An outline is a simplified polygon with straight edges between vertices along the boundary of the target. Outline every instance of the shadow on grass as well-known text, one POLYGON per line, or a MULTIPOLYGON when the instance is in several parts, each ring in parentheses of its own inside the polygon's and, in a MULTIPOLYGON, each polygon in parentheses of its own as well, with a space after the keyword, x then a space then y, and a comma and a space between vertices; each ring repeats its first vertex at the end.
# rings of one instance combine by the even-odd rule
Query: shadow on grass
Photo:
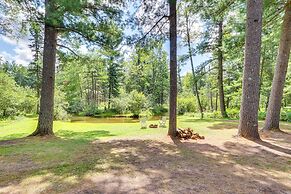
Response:
POLYGON ((29 134, 26 133, 14 133, 16 134, 5 135, 7 136, 0 137, 0 144, 1 146, 1 141, 7 141, 12 140, 13 142, 13 140, 25 137, 29 134))
POLYGON ((290 134, 291 130, 291 122, 287 123, 288 122, 281 122, 280 124, 280 128, 284 130, 288 130, 290 134))
POLYGON ((76 132, 68 130, 58 130, 56 133, 57 136, 68 139, 75 139, 92 140, 97 139, 101 137, 111 137, 116 135, 111 134, 109 131, 105 130, 95 130, 83 132, 76 132))
POLYGON ((207 126, 208 129, 217 130, 231 129, 235 129, 238 128, 238 124, 237 121, 225 120, 225 121, 217 123, 212 124, 211 126, 207 126))
MULTIPOLYGON (((98 141, 89 141, 90 132, 94 135, 110 135, 107 131, 98 132, 94 131, 86 132, 70 133, 64 131, 59 134, 69 138, 55 138, 46 140, 38 138, 28 138, 25 144, 6 146, 5 156, 0 158, 0 192, 8 193, 13 191, 22 190, 35 187, 43 192, 93 193, 166 193, 243 193, 287 193, 291 188, 280 183, 275 175, 266 174, 269 169, 278 171, 287 172, 282 166, 286 167, 289 159, 256 147, 237 143, 225 142, 226 151, 209 144, 200 144, 193 142, 181 142, 176 140, 172 143, 148 140, 113 140, 104 142, 98 141), (217 185, 224 185, 218 188, 217 185)), ((4 148, 0 147, 1 154, 4 148)))
MULTIPOLYGON (((181 118, 180 121, 181 122, 194 122, 192 123, 201 122, 212 122, 217 120, 214 119, 201 119, 197 118, 189 119, 185 119, 181 118)), ((220 119, 219 121, 221 121, 220 119)))

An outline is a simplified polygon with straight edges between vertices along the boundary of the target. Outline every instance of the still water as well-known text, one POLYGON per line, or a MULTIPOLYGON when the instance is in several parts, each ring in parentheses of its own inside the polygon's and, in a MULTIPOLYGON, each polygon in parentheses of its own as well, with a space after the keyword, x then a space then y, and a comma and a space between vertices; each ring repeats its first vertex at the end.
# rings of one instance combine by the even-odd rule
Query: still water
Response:
MULTIPOLYGON (((85 117, 79 116, 74 116, 71 118, 71 122, 86 123, 137 123, 141 120, 135 118, 125 117, 109 117, 105 118, 91 117, 83 116, 85 117)), ((159 120, 162 118, 158 116, 154 116, 148 119, 149 120, 159 120)))

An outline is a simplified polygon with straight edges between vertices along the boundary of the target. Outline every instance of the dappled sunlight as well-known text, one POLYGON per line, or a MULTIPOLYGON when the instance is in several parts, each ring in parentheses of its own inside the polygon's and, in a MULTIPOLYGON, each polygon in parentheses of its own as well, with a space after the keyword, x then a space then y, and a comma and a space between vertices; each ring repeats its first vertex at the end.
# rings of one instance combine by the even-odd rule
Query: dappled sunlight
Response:
MULTIPOLYGON (((60 122, 56 125, 60 128, 56 131, 57 137, 46 138, 36 137, 30 137, 13 140, 0 141, 0 193, 19 193, 21 189, 30 193, 58 193, 62 192, 69 193, 182 193, 225 193, 229 192, 240 193, 285 193, 291 189, 290 181, 290 156, 282 150, 276 150, 278 146, 285 149, 289 149, 287 145, 288 137, 276 134, 270 134, 262 139, 269 144, 262 144, 233 136, 237 133, 237 129, 215 130, 207 129, 223 121, 207 122, 187 123, 187 126, 193 126, 193 130, 205 135, 205 140, 173 140, 165 135, 165 129, 137 129, 135 125, 127 131, 112 129, 113 125, 108 124, 107 128, 98 124, 94 127, 90 124, 84 128, 77 127, 72 130, 68 130, 69 125, 60 122), (134 130, 141 132, 139 136, 135 136, 134 130), (268 146, 270 144, 277 145, 277 147, 268 146), (224 185, 218 189, 217 185, 224 185)), ((228 123, 236 124, 236 120, 228 123)), ((181 122, 183 126, 187 122, 181 122)))

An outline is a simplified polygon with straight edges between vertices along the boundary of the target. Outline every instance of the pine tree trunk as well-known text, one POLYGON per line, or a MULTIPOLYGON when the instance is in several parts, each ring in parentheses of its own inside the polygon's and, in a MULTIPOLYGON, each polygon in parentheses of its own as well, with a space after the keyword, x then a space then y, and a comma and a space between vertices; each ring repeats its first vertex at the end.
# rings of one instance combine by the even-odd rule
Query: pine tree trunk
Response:
POLYGON ((211 88, 210 89, 210 107, 212 113, 214 109, 213 106, 213 94, 211 88))
POLYGON ((287 71, 290 52, 291 42, 291 1, 289 0, 287 4, 286 3, 285 13, 283 21, 280 41, 278 54, 277 57, 277 61, 275 69, 274 77, 273 78, 272 87, 270 95, 265 123, 263 130, 280 130, 279 124, 280 118, 280 112, 283 94, 284 85, 287 71))
POLYGON ((227 118, 228 117, 226 112, 225 103, 224 95, 223 80, 223 60, 222 45, 223 31, 222 26, 223 28, 223 23, 221 20, 218 25, 219 26, 219 30, 218 47, 218 82, 219 96, 220 108, 221 114, 223 118, 227 118))
MULTIPOLYGON (((53 135, 53 124, 54 102, 54 92, 55 72, 56 54, 57 36, 57 32, 56 28, 50 25, 45 24, 44 41, 43 60, 42 81, 41 87, 40 108, 38 123, 36 130, 30 135, 35 136, 53 135)), ((46 0, 46 17, 47 17, 51 9, 47 9, 48 8, 49 0, 46 0)))
POLYGON ((183 88, 181 74, 181 65, 178 64, 178 74, 179 88, 179 92, 183 93, 181 92, 183 92, 183 88))
POLYGON ((243 81, 243 89, 241 105, 240 114, 240 119, 238 135, 243 137, 249 139, 255 140, 260 139, 258 131, 258 113, 259 99, 260 63, 261 40, 262 24, 262 10, 263 0, 257 0, 255 1, 251 0, 247 0, 247 20, 246 29, 245 52, 244 70, 243 81))
MULTIPOLYGON (((259 100, 260 98, 259 103, 261 100, 261 92, 263 81, 264 66, 265 62, 265 47, 263 50, 261 65, 260 74, 260 79, 259 94, 259 100)), ((261 110, 260 103, 259 104, 259 111, 261 110)))
POLYGON ((215 100, 215 111, 219 110, 218 109, 218 93, 216 91, 215 100))
POLYGON ((170 18, 169 16, 170 26, 170 77, 170 95, 169 102, 170 100, 169 115, 169 124, 168 135, 172 136, 173 138, 176 134, 177 127, 176 118, 177 98, 177 26, 176 5, 176 0, 169 0, 170 18))
POLYGON ((200 99, 199 93, 198 86, 195 74, 194 65, 192 55, 191 45, 189 24, 187 12, 185 16, 186 17, 186 21, 187 41, 188 49, 190 60, 191 67, 192 71, 193 83, 193 92, 195 96, 196 94, 197 101, 201 115, 201 119, 203 119, 204 114, 203 113, 203 108, 200 99))

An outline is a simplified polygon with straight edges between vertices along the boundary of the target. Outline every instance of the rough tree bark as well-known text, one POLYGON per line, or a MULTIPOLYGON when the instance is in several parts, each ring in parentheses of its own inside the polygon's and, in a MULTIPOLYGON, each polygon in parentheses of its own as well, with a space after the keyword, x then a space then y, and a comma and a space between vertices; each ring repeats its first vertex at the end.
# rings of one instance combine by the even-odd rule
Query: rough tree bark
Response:
POLYGON ((248 139, 255 140, 261 139, 258 132, 258 112, 259 100, 260 64, 261 39, 262 25, 262 12, 263 0, 257 0, 255 1, 251 0, 247 0, 247 18, 246 29, 245 52, 244 66, 243 83, 243 89, 241 105, 240 114, 240 118, 238 135, 248 139))
POLYGON ((170 30, 169 28, 170 34, 170 92, 169 105, 170 103, 169 112, 169 124, 168 135, 172 136, 173 138, 176 134, 177 128, 176 117, 177 97, 177 26, 176 5, 176 0, 169 0, 169 4, 170 14, 169 18, 170 24, 170 30))
POLYGON ((227 118, 228 117, 226 112, 225 103, 224 93, 223 82, 223 56, 222 47, 223 29, 223 22, 221 21, 220 20, 218 24, 219 28, 218 46, 218 84, 219 96, 220 108, 221 114, 223 118, 227 118))
POLYGON ((218 93, 216 91, 215 98, 215 111, 219 110, 218 109, 218 93))
POLYGON ((290 53, 291 41, 291 1, 289 0, 285 7, 285 12, 283 20, 281 35, 278 53, 277 57, 277 61, 274 74, 271 91, 270 95, 265 123, 263 130, 271 130, 280 131, 279 123, 280 119, 280 112, 283 94, 284 85, 286 77, 287 70, 290 53))
POLYGON ((200 99, 199 93, 198 86, 195 74, 193 59, 192 55, 191 44, 190 34, 189 23, 188 19, 189 20, 187 12, 186 13, 185 15, 186 19, 186 24, 187 40, 188 50, 189 54, 191 67, 192 71, 192 75, 194 84, 193 87, 193 91, 194 95, 196 95, 197 100, 199 108, 201 114, 201 118, 202 120, 204 115, 203 112, 203 108, 200 99))
POLYGON ((44 36, 43 64, 42 77, 41 91, 40 104, 40 109, 38 123, 36 130, 30 135, 35 136, 53 135, 53 123, 54 101, 54 93, 55 71, 56 56, 57 36, 57 29, 47 23, 47 19, 50 14, 50 11, 54 8, 49 4, 50 0, 45 0, 46 8, 46 18, 44 36))

